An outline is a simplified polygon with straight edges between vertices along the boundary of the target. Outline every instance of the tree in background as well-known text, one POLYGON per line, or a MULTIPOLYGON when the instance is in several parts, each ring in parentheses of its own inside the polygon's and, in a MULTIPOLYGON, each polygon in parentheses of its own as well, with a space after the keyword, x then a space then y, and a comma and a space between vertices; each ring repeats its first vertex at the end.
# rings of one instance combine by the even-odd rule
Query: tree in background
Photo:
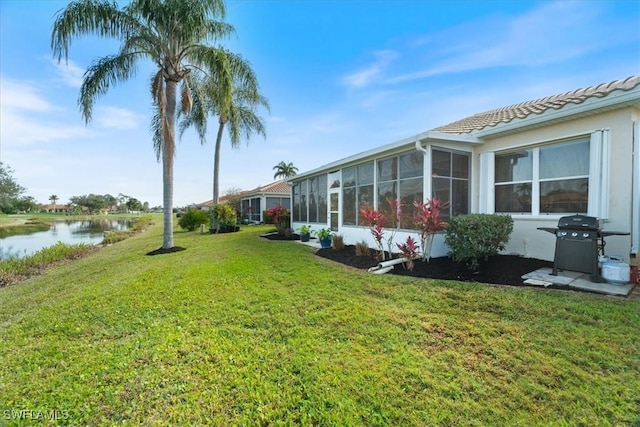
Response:
POLYGON ((180 106, 184 113, 188 113, 192 105, 190 78, 192 71, 197 74, 201 70, 211 71, 225 68, 227 59, 235 57, 219 47, 206 44, 234 33, 233 27, 215 19, 225 19, 225 6, 223 0, 132 0, 120 9, 116 2, 79 0, 70 3, 57 15, 52 29, 51 46, 58 60, 67 59, 71 41, 88 34, 115 39, 121 42, 120 50, 115 54, 102 57, 94 61, 85 72, 79 98, 79 104, 86 123, 91 121, 94 102, 114 85, 134 77, 141 61, 149 60, 157 67, 150 84, 153 105, 157 113, 152 120, 153 133, 159 137, 153 141, 158 158, 162 157, 163 171, 163 249, 173 248, 173 169, 175 149, 175 131, 178 91, 181 99, 180 106))
POLYGON ((298 173, 298 168, 293 165, 290 161, 288 164, 282 161, 272 168, 277 172, 274 175, 274 179, 277 179, 279 177, 286 179, 294 176, 298 173))
POLYGON ((215 206, 219 201, 219 171, 221 142, 225 127, 227 128, 232 147, 237 148, 243 136, 248 141, 251 135, 255 133, 266 137, 265 127, 262 119, 257 113, 258 107, 264 107, 268 112, 270 107, 267 99, 260 94, 257 80, 249 64, 243 61, 227 62, 223 61, 223 67, 210 74, 199 82, 191 113, 185 116, 180 125, 181 136, 190 126, 195 128, 203 145, 206 141, 207 119, 210 114, 218 117, 218 128, 214 152, 213 183, 213 195, 212 199, 215 206))
POLYGON ((225 191, 224 197, 225 195, 225 202, 232 206, 236 211, 240 218, 242 211, 241 201, 244 191, 238 188, 230 188, 225 191))
POLYGON ((55 210, 56 201, 59 199, 57 195, 53 194, 54 195, 49 196, 49 200, 53 205, 55 210))
POLYGON ((104 195, 90 194, 88 195, 78 196, 74 196, 69 199, 72 204, 80 208, 84 208, 91 213, 97 213, 102 209, 110 207, 115 204, 115 197, 109 194, 104 195))
POLYGON ((40 206, 32 196, 22 196, 16 201, 15 205, 17 212, 35 212, 39 210, 40 206))
POLYGON ((138 212, 143 210, 143 205, 138 199, 131 197, 129 197, 126 203, 126 208, 127 206, 128 211, 136 211, 138 212))
POLYGON ((20 198, 26 190, 26 189, 18 184, 13 177, 13 170, 8 166, 0 162, 0 212, 7 213, 14 213, 18 211, 18 209, 16 205, 20 198))

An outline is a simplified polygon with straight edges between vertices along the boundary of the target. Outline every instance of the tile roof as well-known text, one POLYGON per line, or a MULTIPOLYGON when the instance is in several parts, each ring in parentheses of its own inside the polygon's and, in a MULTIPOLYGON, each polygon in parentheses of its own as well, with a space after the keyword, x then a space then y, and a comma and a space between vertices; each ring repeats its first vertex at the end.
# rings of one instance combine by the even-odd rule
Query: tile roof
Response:
MULTIPOLYGON (((253 195, 264 193, 278 193, 284 195, 290 195, 291 189, 290 185, 283 179, 272 183, 257 187, 254 190, 242 191, 235 195, 241 197, 249 197, 253 195)), ((203 206, 203 207, 213 205, 212 200, 209 200, 198 204, 197 206, 203 206)), ((219 203, 224 203, 228 201, 229 197, 228 195, 224 195, 219 197, 219 203)))
POLYGON ((558 110, 568 104, 579 104, 590 98, 596 97, 601 99, 616 90, 629 91, 640 84, 640 76, 633 76, 625 79, 602 84, 547 97, 479 113, 434 129, 432 130, 447 133, 469 133, 502 123, 507 123, 517 118, 522 119, 534 114, 540 114, 550 109, 558 110))
POLYGON ((290 194, 291 190, 289 185, 284 179, 262 186, 258 187, 255 189, 246 193, 277 193, 290 194))

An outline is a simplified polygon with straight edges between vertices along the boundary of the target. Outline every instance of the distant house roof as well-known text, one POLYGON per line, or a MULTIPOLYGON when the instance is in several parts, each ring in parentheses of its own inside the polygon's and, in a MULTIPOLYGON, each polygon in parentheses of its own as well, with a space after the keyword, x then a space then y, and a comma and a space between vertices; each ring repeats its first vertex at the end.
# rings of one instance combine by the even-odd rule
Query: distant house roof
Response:
POLYGON ((568 104, 580 104, 591 98, 602 98, 617 90, 628 91, 634 88, 640 84, 640 76, 634 76, 624 79, 572 91, 557 95, 550 96, 476 114, 434 129, 439 132, 461 134, 481 130, 488 127, 510 122, 515 119, 523 119, 534 114, 540 114, 548 110, 557 110, 568 104))
POLYGON ((243 193, 242 196, 245 197, 257 194, 269 193, 270 194, 283 194, 289 195, 291 190, 290 185, 284 180, 279 180, 272 183, 261 186, 249 191, 243 193))
MULTIPOLYGON (((253 190, 243 191, 233 195, 236 197, 245 198, 264 194, 275 195, 290 196, 291 186, 284 180, 279 180, 272 183, 257 187, 253 190)), ((204 207, 210 207, 213 203, 212 199, 194 206, 201 208, 204 207)), ((223 196, 219 197, 219 203, 224 203, 228 201, 229 197, 227 194, 223 196)))
MULTIPOLYGON (((213 205, 213 200, 210 200, 194 205, 199 208, 204 207, 209 207, 213 205)), ((224 203, 228 201, 229 196, 228 195, 224 195, 219 197, 219 203, 224 203)))

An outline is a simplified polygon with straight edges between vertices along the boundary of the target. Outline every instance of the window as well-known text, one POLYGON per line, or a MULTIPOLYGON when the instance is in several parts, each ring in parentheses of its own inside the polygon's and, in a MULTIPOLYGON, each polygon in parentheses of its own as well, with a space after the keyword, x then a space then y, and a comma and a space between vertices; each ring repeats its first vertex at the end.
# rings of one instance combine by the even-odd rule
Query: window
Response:
POLYGON ((535 147, 529 149, 495 154, 495 212, 532 214, 588 213, 590 142, 588 137, 575 140, 535 147))
POLYGON ((469 186, 470 164, 470 155, 466 153, 433 148, 432 151, 432 198, 440 200, 444 204, 448 203, 448 208, 445 208, 440 212, 444 220, 456 215, 465 214, 469 213, 469 186))
POLYGON ((533 149, 495 155, 495 176, 496 212, 523 213, 530 213, 532 205, 533 156, 533 149))
POLYGON ((325 224, 327 223, 327 175, 323 175, 318 177, 318 187, 317 193, 318 207, 317 222, 325 224))
POLYGON ((288 197, 267 197, 266 200, 266 206, 265 210, 270 209, 278 205, 280 205, 288 209, 292 208, 291 207, 290 198, 288 197))
POLYGON ((401 218, 398 227, 408 229, 413 227, 414 201, 423 202, 423 173, 424 157, 421 152, 412 152, 382 159, 377 161, 378 180, 377 185, 377 209, 383 213, 387 219, 386 227, 392 226, 396 217, 393 207, 394 200, 400 199, 401 207, 401 218))
POLYGON ((300 203, 300 189, 301 183, 299 182, 292 185, 292 205, 293 203, 292 215, 293 221, 299 222, 301 217, 300 212, 301 208, 300 203))
POLYGON ((293 221, 298 222, 309 222, 326 224, 327 220, 327 175, 322 175, 295 183, 292 190, 293 196, 293 221))
POLYGON ((311 222, 318 222, 317 209, 317 194, 318 190, 317 187, 318 183, 318 179, 319 178, 315 177, 308 180, 309 198, 309 207, 308 205, 309 210, 308 221, 311 222))
POLYGON ((343 192, 343 225, 365 225, 364 219, 360 215, 360 209, 366 207, 372 207, 374 203, 373 197, 374 167, 373 161, 350 167, 342 170, 343 192))

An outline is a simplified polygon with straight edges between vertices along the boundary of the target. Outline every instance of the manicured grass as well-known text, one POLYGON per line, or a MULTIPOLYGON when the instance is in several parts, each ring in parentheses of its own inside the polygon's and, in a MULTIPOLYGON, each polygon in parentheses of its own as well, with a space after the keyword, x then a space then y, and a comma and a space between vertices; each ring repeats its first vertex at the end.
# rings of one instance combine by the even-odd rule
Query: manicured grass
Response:
POLYGON ((268 227, 244 227, 240 233, 205 235, 176 231, 175 244, 188 250, 151 257, 144 255, 161 245, 161 223, 145 232, 20 284, 0 289, 0 416, 15 424, 32 424, 32 420, 18 421, 15 417, 48 416, 52 413, 19 411, 58 411, 56 424, 85 425, 126 424, 153 425, 623 425, 640 423, 640 302, 569 292, 419 280, 396 276, 379 276, 353 270, 315 256, 310 248, 294 242, 273 242, 257 237, 268 227))

